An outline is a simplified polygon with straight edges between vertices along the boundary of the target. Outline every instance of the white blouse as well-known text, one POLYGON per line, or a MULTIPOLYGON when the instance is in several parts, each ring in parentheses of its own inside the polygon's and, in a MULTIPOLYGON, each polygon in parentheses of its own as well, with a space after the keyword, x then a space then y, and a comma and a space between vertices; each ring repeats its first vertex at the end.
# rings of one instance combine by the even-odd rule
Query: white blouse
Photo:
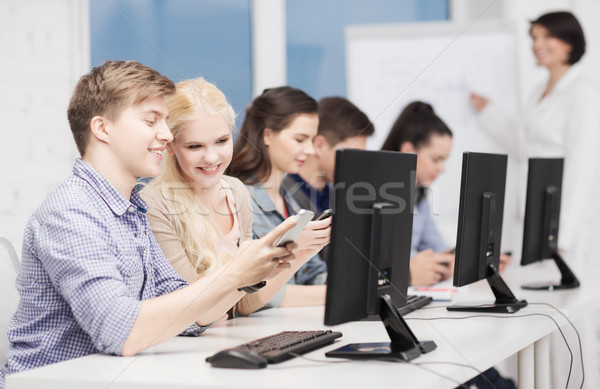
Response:
POLYGON ((479 123, 495 137, 505 143, 519 163, 521 172, 521 192, 522 198, 519 216, 523 217, 528 160, 531 157, 564 157, 564 163, 559 240, 559 247, 565 252, 565 258, 577 258, 578 265, 588 265, 599 261, 589 256, 600 231, 600 137, 600 92, 594 84, 582 76, 578 68, 575 64, 559 80, 550 94, 541 99, 547 84, 536 87, 525 107, 521 119, 516 123, 512 122, 491 102, 479 115, 479 123))

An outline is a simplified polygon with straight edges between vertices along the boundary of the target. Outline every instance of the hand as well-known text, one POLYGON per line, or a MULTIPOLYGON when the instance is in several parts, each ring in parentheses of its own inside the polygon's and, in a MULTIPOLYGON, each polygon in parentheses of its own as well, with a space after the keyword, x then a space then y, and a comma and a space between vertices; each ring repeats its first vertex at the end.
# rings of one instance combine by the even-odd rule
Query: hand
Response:
POLYGON ((475 93, 471 93, 470 96, 471 103, 474 108, 477 112, 481 112, 488 104, 489 103, 489 99, 475 93))
POLYGON ((506 268, 512 261, 513 258, 512 255, 511 255, 507 253, 501 253, 500 255, 499 268, 499 272, 503 272, 506 268))
POLYGON ((449 278, 452 276, 454 264, 454 255, 448 252, 436 253, 433 250, 429 249, 417 253, 410 261, 410 265, 411 285, 416 286, 423 286, 432 285, 441 281, 449 278))
POLYGON ((260 239, 243 242, 227 267, 239 280, 237 287, 242 287, 256 284, 262 281, 273 277, 283 270, 291 267, 290 261, 295 258, 293 251, 298 247, 296 243, 289 243, 282 247, 276 247, 275 242, 287 231, 297 224, 296 218, 289 218, 260 239))
POLYGON ((326 245, 330 242, 331 228, 331 223, 332 217, 322 220, 321 221, 310 221, 296 240, 299 250, 315 252, 313 255, 317 253, 326 245))

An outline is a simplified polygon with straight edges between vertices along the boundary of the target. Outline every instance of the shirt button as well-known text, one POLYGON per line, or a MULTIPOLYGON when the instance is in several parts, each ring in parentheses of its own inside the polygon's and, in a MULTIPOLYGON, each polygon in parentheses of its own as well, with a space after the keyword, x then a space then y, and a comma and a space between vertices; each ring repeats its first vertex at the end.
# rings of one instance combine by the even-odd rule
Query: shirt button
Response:
POLYGON ((131 213, 135 212, 135 210, 133 206, 129 206, 127 210, 127 212, 131 213))
POLYGON ((136 233, 134 233, 134 237, 136 237, 137 239, 138 234, 136 233))
POLYGON ((147 231, 145 229, 144 231, 144 235, 147 235, 147 231))

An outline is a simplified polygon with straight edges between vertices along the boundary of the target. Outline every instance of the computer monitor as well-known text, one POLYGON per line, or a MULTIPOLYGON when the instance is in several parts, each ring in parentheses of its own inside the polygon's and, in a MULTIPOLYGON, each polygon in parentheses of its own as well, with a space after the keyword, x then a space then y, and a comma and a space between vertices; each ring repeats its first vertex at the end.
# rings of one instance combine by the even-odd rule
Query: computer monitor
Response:
POLYGON ((494 303, 449 306, 447 310, 486 312, 513 313, 527 305, 526 301, 517 299, 501 277, 498 270, 499 262, 504 203, 507 161, 507 155, 466 152, 463 155, 455 263, 453 285, 458 287, 470 284, 483 279, 487 280, 496 298, 494 303))
POLYGON ((415 185, 416 155, 396 152, 355 150, 348 149, 336 151, 336 165, 334 177, 334 194, 331 242, 327 260, 328 272, 325 314, 325 325, 333 325, 364 319, 377 313, 383 322, 392 342, 351 344, 327 353, 327 357, 362 358, 395 358, 410 360, 437 347, 433 341, 419 342, 399 313, 396 307, 405 305, 409 279, 409 267, 415 185))
POLYGON ((529 158, 526 206, 525 213, 521 265, 523 266, 546 259, 553 258, 561 274, 561 280, 559 284, 534 284, 521 286, 525 289, 542 290, 568 289, 579 287, 580 283, 570 268, 559 254, 557 245, 559 225, 563 166, 564 160, 560 158, 529 158))

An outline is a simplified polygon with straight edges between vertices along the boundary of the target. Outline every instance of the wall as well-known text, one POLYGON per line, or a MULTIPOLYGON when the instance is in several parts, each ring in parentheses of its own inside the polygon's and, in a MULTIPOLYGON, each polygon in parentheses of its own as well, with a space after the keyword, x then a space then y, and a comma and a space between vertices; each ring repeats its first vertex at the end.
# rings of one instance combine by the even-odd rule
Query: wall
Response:
POLYGON ((175 82, 201 76, 214 83, 224 92, 241 118, 245 107, 251 97, 251 69, 250 0, 110 0, 90 0, 91 64, 97 66, 107 59, 136 60, 157 70, 175 82))
POLYGON ((360 0, 288 0, 286 4, 287 56, 287 70, 288 84, 302 89, 315 98, 335 95, 346 96, 346 60, 344 37, 344 27, 351 24, 373 24, 415 21, 447 20, 449 16, 448 0, 380 0, 367 2, 360 0))
POLYGON ((72 90, 79 76, 89 68, 89 42, 87 10, 87 2, 74 0, 3 0, 0 4, 0 46, 3 50, 3 58, 0 62, 0 83, 3 87, 0 96, 0 115, 4 118, 0 130, 0 141, 3 151, 0 155, 0 183, 0 235, 9 239, 14 244, 20 258, 22 235, 27 219, 40 204, 51 189, 70 175, 73 161, 77 154, 67 122, 66 111, 72 90))

